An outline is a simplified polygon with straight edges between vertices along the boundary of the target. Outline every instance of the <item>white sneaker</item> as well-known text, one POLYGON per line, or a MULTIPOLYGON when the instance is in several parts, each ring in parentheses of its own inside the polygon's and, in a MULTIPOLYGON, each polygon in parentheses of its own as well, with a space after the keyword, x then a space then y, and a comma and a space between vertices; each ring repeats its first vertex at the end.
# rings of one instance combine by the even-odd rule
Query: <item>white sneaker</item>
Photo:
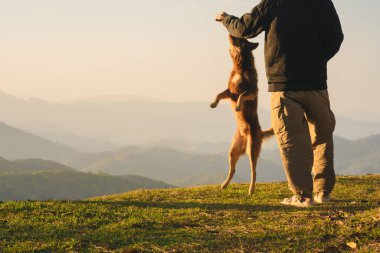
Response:
POLYGON ((299 207, 309 207, 313 205, 313 204, 312 200, 308 198, 304 198, 303 200, 299 199, 299 197, 295 195, 290 198, 286 198, 280 203, 284 205, 289 205, 299 207))
POLYGON ((313 199, 314 199, 314 202, 320 204, 327 203, 331 202, 331 201, 330 197, 326 196, 326 197, 322 195, 316 194, 313 199))

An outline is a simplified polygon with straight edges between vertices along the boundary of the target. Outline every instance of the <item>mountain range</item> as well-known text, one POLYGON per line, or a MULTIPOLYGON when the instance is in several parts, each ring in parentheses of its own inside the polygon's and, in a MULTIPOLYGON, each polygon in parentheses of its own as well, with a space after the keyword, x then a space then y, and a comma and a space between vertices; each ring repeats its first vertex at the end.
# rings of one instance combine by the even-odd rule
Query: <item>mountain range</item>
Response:
MULTIPOLYGON (((98 173, 105 173, 113 175, 134 174, 143 176, 166 182, 178 186, 199 185, 206 184, 220 183, 228 170, 228 159, 227 154, 197 154, 158 147, 145 149, 131 146, 116 151, 100 153, 80 153, 75 155, 71 155, 62 161, 63 163, 78 169, 82 171, 98 173)), ((283 181, 285 177, 281 167, 269 160, 261 159, 258 164, 258 181, 264 182, 277 181, 283 181)), ((237 166, 236 181, 245 182, 249 179, 250 175, 249 163, 247 158, 242 158, 237 166)))
MULTIPOLYGON (((164 140, 178 140, 185 139, 200 145, 207 142, 229 142, 233 135, 235 124, 230 106, 226 103, 222 103, 218 108, 211 110, 207 102, 192 102, 174 103, 156 100, 144 99, 140 97, 134 97, 127 100, 111 99, 101 103, 99 99, 83 101, 74 101, 70 103, 52 103, 39 99, 31 99, 27 100, 19 99, 7 94, 0 92, 0 120, 25 131, 72 147, 81 152, 101 152, 119 148, 130 145, 143 145, 164 140)), ((380 122, 358 121, 337 117, 337 122, 336 134, 350 140, 361 138, 374 134, 380 134, 380 122)), ((270 115, 269 110, 259 109, 260 120, 263 128, 269 127, 270 115)), ((267 147, 274 148, 273 143, 267 147)))
MULTIPOLYGON (((178 186, 184 186, 220 183, 227 174, 229 141, 235 126, 229 106, 225 104, 214 110, 209 109, 206 102, 172 103, 146 99, 117 100, 111 99, 107 102, 91 101, 53 104, 39 99, 22 100, 0 92, 0 117, 8 124, 0 123, 0 156, 6 159, 0 159, 0 173, 5 168, 12 168, 16 171, 22 170, 22 174, 33 173, 33 177, 42 178, 42 174, 49 170, 49 178, 60 173, 75 174, 74 178, 95 177, 92 173, 102 173, 122 180, 125 175, 138 175, 178 186), (37 159, 47 159, 52 161, 46 162, 37 159), (37 168, 40 172, 39 176, 35 175, 37 168)), ((337 133, 335 140, 335 161, 337 174, 355 174, 378 173, 380 168, 380 122, 355 121, 338 118, 337 133)), ((264 144, 264 148, 258 166, 258 181, 265 182, 286 180, 282 167, 281 160, 274 140, 264 144)), ((242 182, 248 181, 250 176, 249 164, 247 158, 242 158, 238 165, 235 181, 242 182)), ((260 109, 262 127, 269 126, 269 112, 260 109)))
MULTIPOLYGON (((173 185, 180 186, 220 183, 226 175, 228 168, 228 142, 210 143, 192 143, 188 140, 166 141, 151 142, 140 146, 127 146, 123 148, 102 152, 79 152, 67 146, 46 140, 19 130, 5 124, 0 124, 0 137, 7 141, 0 142, 0 155, 7 159, 20 159, 43 158, 53 160, 71 168, 84 172, 101 173, 118 176, 131 174, 138 175, 166 182, 173 185)), ((337 174, 355 174, 378 173, 380 168, 380 135, 375 135, 353 141, 339 137, 335 137, 335 162, 337 174)), ((271 150, 263 150, 258 165, 258 181, 264 182, 281 181, 286 179, 283 171, 278 149, 271 150)), ((244 182, 249 180, 250 173, 249 164, 247 158, 239 160, 235 181, 244 182)), ((27 165, 34 164, 34 168, 47 169, 52 167, 57 168, 57 164, 38 163, 39 159, 27 161, 27 165)), ((16 166, 23 167, 23 160, 17 160, 10 164, 5 160, 0 160, 0 172, 3 164, 9 167, 16 166)), ((62 166, 62 170, 68 169, 62 166)))
MULTIPOLYGON (((198 185, 216 183, 221 183, 228 170, 228 150, 226 145, 222 144, 219 148, 219 153, 194 153, 190 150, 184 150, 180 151, 161 147, 141 148, 132 146, 110 152, 97 153, 82 153, 69 156, 62 161, 63 163, 83 171, 101 172, 114 175, 131 174, 136 174, 149 177, 160 180, 179 186, 198 185)), ((354 141, 352 141, 339 137, 335 137, 335 163, 336 173, 340 175, 353 175, 373 173, 380 173, 380 135, 376 135, 354 141)), ((259 182, 265 182, 282 181, 286 179, 282 166, 282 163, 278 149, 272 150, 263 150, 261 157, 258 163, 257 173, 259 182)), ((250 175, 249 163, 247 158, 242 158, 238 163, 235 181, 245 182, 249 181, 250 175)), ((206 148, 206 143, 203 150, 211 150, 211 148, 206 148)), ((211 147, 218 146, 214 144, 210 144, 211 147)))

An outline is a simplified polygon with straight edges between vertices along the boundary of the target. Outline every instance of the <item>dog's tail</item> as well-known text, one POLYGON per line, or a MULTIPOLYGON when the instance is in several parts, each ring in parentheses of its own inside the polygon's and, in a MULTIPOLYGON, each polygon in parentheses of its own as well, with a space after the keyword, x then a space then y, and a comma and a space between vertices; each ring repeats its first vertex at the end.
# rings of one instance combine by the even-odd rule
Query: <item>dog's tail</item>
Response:
POLYGON ((269 139, 270 138, 273 136, 274 136, 274 132, 273 128, 272 128, 262 131, 262 136, 263 140, 269 139))

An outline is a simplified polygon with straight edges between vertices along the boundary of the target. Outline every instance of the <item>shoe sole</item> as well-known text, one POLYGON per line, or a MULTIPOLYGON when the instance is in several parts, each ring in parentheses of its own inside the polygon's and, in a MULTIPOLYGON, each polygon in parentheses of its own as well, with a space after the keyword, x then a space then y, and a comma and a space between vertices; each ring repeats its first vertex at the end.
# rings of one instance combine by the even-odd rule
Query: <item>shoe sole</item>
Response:
POLYGON ((291 206, 297 207, 304 208, 312 207, 314 205, 312 204, 305 205, 303 204, 298 204, 292 203, 294 204, 284 202, 280 202, 282 205, 291 206))
POLYGON ((317 204, 325 204, 333 202, 330 200, 318 201, 314 200, 314 203, 317 204))

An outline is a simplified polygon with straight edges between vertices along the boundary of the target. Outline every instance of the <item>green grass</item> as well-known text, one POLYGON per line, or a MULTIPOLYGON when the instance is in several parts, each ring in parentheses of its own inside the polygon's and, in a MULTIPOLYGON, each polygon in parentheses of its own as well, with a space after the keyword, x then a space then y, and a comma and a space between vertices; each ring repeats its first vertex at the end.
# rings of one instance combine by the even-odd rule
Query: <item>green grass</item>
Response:
POLYGON ((349 251, 348 242, 357 243, 356 252, 379 252, 380 248, 380 175, 370 175, 359 177, 340 177, 333 195, 335 202, 304 209, 282 206, 278 203, 282 198, 290 196, 286 183, 258 184, 256 194, 251 197, 247 196, 248 185, 236 184, 223 191, 217 186, 210 186, 182 189, 152 190, 141 190, 125 194, 102 197, 83 201, 6 202, 0 204, 0 252, 58 252, 62 251, 87 252, 130 252, 134 249, 143 252, 330 252, 349 251))

